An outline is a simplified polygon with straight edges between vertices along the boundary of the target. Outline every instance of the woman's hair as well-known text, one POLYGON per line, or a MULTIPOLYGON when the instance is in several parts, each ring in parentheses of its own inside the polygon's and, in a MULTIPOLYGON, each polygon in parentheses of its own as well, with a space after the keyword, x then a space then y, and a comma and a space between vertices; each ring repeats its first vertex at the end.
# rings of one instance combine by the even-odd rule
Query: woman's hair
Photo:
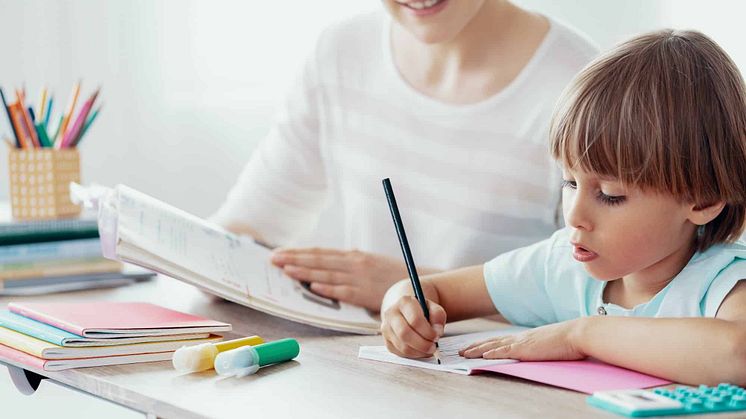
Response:
POLYGON ((697 249, 702 251, 717 243, 736 240, 742 232, 746 215, 746 89, 744 81, 735 64, 717 44, 700 32, 664 30, 636 37, 600 57, 583 70, 565 93, 554 115, 551 132, 551 154, 568 167, 578 167, 584 171, 615 178, 626 184, 670 195, 680 200, 703 208, 721 202, 725 203, 724 209, 714 220, 705 225, 698 236, 697 249))

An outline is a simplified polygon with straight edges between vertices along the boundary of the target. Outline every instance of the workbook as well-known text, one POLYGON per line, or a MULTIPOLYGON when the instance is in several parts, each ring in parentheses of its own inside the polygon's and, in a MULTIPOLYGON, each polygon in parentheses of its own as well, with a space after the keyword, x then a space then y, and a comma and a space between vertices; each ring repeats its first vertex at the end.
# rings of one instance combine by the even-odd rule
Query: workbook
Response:
POLYGON ((148 303, 132 302, 93 301, 87 302, 53 303, 13 302, 8 304, 8 309, 14 313, 55 327, 83 337, 108 338, 164 336, 192 333, 217 333, 230 331, 233 327, 229 324, 185 313, 148 303))
POLYGON ((53 360, 47 360, 37 357, 7 346, 0 344, 0 359, 5 362, 23 367, 30 367, 45 371, 57 371, 75 368, 80 368, 100 366, 128 364, 171 360, 174 352, 164 352, 144 354, 115 356, 92 358, 69 359, 53 360))
POLYGON ((510 359, 486 359, 480 358, 468 359, 460 356, 457 352, 473 343, 486 340, 493 337, 518 333, 527 329, 522 327, 515 326, 489 331, 441 338, 439 344, 441 359, 441 365, 434 359, 412 359, 399 357, 389 352, 385 346, 361 346, 359 350, 359 358, 364 359, 467 375, 488 372, 504 374, 590 394, 596 391, 645 388, 669 384, 670 381, 600 362, 596 360, 521 362, 510 359))
POLYGON ((181 340, 161 342, 154 342, 124 345, 93 347, 62 347, 0 326, 0 344, 4 345, 47 360, 106 357, 112 356, 144 354, 167 352, 173 352, 181 347, 205 343, 214 343, 223 339, 219 336, 213 335, 207 338, 190 340, 181 340))
POLYGON ((276 316, 319 327, 347 332, 373 334, 378 332, 380 322, 365 309, 314 294, 308 287, 290 278, 270 262, 271 250, 248 237, 230 233, 215 224, 185 212, 131 188, 121 185, 114 188, 81 188, 78 184, 71 186, 72 194, 88 206, 97 206, 99 210, 99 228, 104 256, 132 263, 184 281, 226 299, 276 316))
POLYGON ((0 326, 59 346, 76 348, 75 347, 107 346, 126 345, 158 341, 158 342, 171 341, 200 339, 207 338, 210 333, 193 333, 162 336, 129 337, 107 338, 84 337, 11 312, 7 310, 0 310, 0 326))

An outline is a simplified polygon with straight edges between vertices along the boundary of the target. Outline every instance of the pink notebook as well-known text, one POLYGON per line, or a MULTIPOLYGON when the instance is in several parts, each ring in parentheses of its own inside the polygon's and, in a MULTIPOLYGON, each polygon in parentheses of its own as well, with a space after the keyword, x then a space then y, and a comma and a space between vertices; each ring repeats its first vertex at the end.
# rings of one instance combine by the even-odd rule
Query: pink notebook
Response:
POLYGON ((162 336, 191 333, 217 333, 230 331, 232 325, 169 309, 149 303, 131 302, 80 302, 78 303, 9 303, 8 308, 12 312, 50 325, 84 337, 99 338, 162 336))
POLYGON ((486 371, 504 374, 590 394, 597 391, 646 388, 670 384, 671 381, 611 365, 592 359, 577 361, 559 361, 523 362, 499 364, 476 368, 472 372, 486 371))

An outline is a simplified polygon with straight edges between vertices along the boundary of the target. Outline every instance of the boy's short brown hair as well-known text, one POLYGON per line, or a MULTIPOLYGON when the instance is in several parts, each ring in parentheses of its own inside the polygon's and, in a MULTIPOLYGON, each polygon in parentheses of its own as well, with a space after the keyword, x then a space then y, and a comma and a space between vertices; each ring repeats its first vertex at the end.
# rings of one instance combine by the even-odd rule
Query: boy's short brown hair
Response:
POLYGON ((720 202, 726 203, 723 212, 704 227, 698 238, 697 249, 702 251, 717 243, 736 240, 743 230, 746 216, 746 90, 743 79, 735 64, 716 43, 700 32, 663 30, 634 38, 595 60, 578 75, 560 103, 553 120, 551 134, 551 152, 554 157, 570 167, 576 166, 600 176, 609 176, 631 185, 672 195, 677 199, 703 207, 720 202))

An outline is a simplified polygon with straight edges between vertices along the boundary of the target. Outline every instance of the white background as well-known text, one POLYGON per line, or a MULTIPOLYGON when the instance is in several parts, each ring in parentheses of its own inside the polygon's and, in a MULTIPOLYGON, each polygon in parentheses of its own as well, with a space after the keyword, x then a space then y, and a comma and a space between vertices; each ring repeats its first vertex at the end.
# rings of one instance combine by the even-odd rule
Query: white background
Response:
MULTIPOLYGON (((0 0, 0 85, 8 92, 25 84, 31 104, 38 103, 40 90, 45 84, 54 92, 56 112, 66 105, 73 82, 83 80, 82 98, 101 85, 104 109, 81 145, 83 181, 111 185, 122 182, 203 217, 216 210, 252 150, 267 132, 277 104, 320 30, 331 22, 359 13, 382 7, 377 0, 260 1, 256 0, 84 1, 0 0)), ((746 50, 742 20, 746 13, 746 4, 733 1, 627 0, 614 2, 595 0, 520 0, 520 4, 575 26, 606 49, 634 34, 666 26, 700 29, 714 38, 732 55, 742 69, 746 68, 746 50)), ((0 200, 8 199, 7 150, 0 146, 0 200)), ((0 115, 0 137, 12 133, 4 115, 0 115)))
MULTIPOLYGON (((322 27, 347 16, 381 7, 378 0, 256 0, 84 1, 0 0, 0 84, 7 92, 24 84, 34 106, 44 85, 53 90, 58 112, 67 102, 72 84, 82 78, 84 98, 101 85, 104 109, 81 146, 84 181, 111 185, 122 182, 203 217, 215 211, 247 158, 269 128, 275 106, 322 27)), ((700 29, 712 37, 730 53, 742 70, 746 69, 746 45, 742 20, 746 17, 746 3, 733 1, 653 0, 620 0, 615 2, 596 0, 520 0, 520 4, 575 26, 605 49, 634 34, 667 26, 700 29)), ((87 410, 93 418, 104 413, 93 404, 60 411, 58 403, 47 399, 20 399, 6 385, 0 392, 0 404, 9 418, 24 412, 33 416, 75 417, 87 410), (34 410, 29 408, 50 409, 46 414, 34 410)), ((0 147, 0 200, 8 200, 7 151, 4 146, 0 147)), ((4 115, 0 115, 0 137, 12 133, 4 115)), ((7 373, 3 367, 0 371, 7 383, 7 373)))

